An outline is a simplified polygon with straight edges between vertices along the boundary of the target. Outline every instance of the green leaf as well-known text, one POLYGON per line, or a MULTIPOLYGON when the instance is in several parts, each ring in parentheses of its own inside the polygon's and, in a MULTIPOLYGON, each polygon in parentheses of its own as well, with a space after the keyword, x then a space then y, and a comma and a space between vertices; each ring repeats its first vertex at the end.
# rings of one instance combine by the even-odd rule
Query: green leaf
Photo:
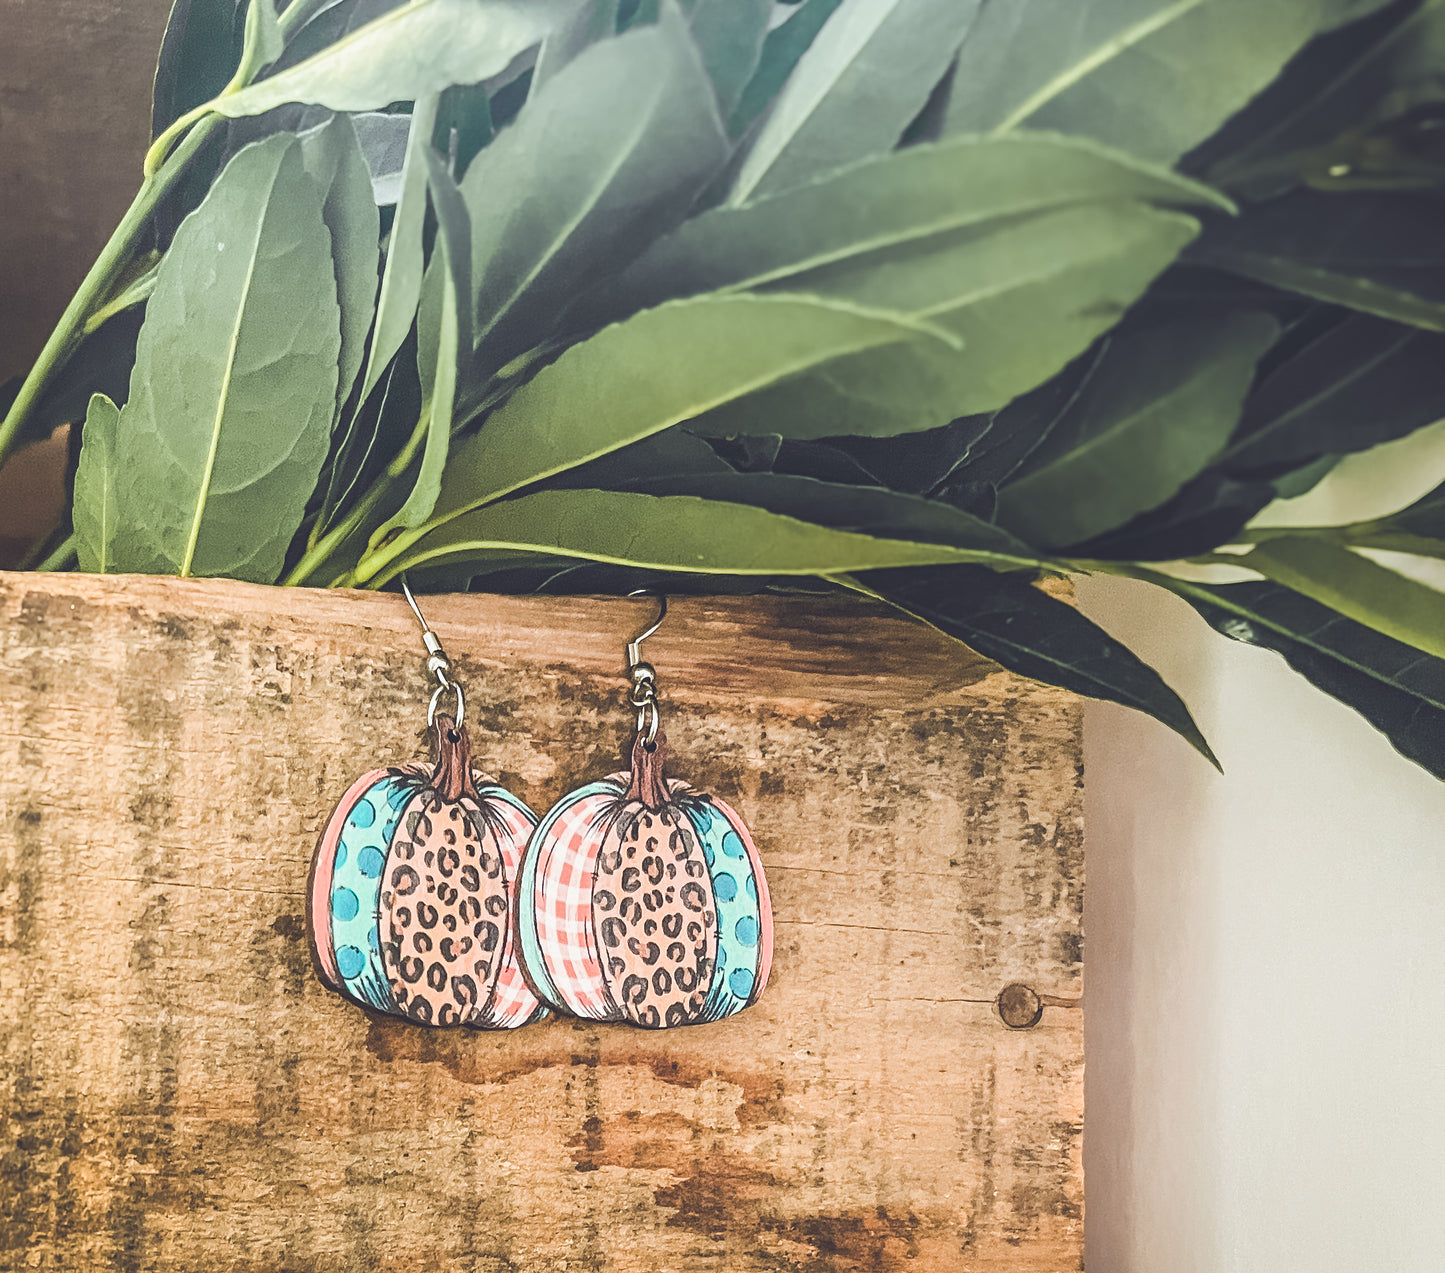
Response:
POLYGON ((1445 594, 1400 574, 1345 547, 1321 538, 1300 535, 1269 539, 1238 559, 1240 564, 1355 621, 1438 658, 1445 658, 1445 594))
POLYGON ((117 536, 117 491, 121 476, 116 467, 117 441, 121 410, 105 394, 97 393, 91 398, 84 425, 82 448, 76 473, 71 511, 80 570, 94 573, 110 573, 112 569, 112 548, 117 536))
POLYGON ((610 491, 564 490, 538 492, 478 508, 441 524, 368 579, 378 587, 408 568, 458 561, 499 550, 535 552, 654 569, 738 575, 829 575, 877 568, 945 562, 992 562, 1015 566, 1034 564, 996 553, 874 537, 817 526, 759 508, 685 496, 656 496, 610 491))
POLYGON ((1282 534, 1297 528, 1352 527, 1364 523, 1392 523, 1406 511, 1420 507, 1445 476, 1445 419, 1398 438, 1340 458, 1303 496, 1274 501, 1250 522, 1248 529, 1254 539, 1264 538, 1263 532, 1282 534))
MULTIPOLYGON (((1412 8, 1395 5, 1396 14, 1314 45, 1265 98, 1227 131, 1238 132, 1238 142, 1209 167, 1210 178, 1230 187, 1272 193, 1299 183, 1305 173, 1311 181, 1329 176, 1329 168, 1343 159, 1374 160, 1366 151, 1352 151, 1345 139, 1360 136, 1384 121, 1441 99, 1440 66, 1445 54, 1445 0, 1426 0, 1412 8)), ((1345 6, 1333 2, 1324 6, 1337 12, 1345 6)), ((1384 7, 1370 0, 1368 8, 1384 7)))
POLYGON ((235 577, 268 583, 277 576, 326 456, 337 385, 340 324, 328 231, 322 218, 322 197, 304 168, 296 139, 281 134, 245 148, 224 169, 201 206, 183 222, 162 264, 137 345, 137 358, 115 448, 117 529, 106 563, 111 570, 235 577))
POLYGON ((804 0, 786 20, 768 32, 762 44, 757 67, 742 92, 729 120, 729 134, 738 138, 767 109, 823 26, 840 4, 842 0, 804 0))
POLYGON ((378 110, 391 103, 433 96, 452 84, 475 83, 501 73, 519 55, 539 44, 571 11, 571 0, 415 0, 389 11, 302 62, 239 91, 219 96, 211 104, 218 113, 234 118, 255 115, 291 102, 323 105, 335 110, 358 111, 378 110))
POLYGON ((1436 331, 1445 330, 1445 288, 1441 282, 1445 245, 1440 234, 1441 202, 1436 196, 1392 193, 1323 193, 1303 190, 1251 207, 1237 221, 1213 224, 1190 253, 1190 260, 1325 302, 1436 331))
POLYGON ((1208 187, 1083 139, 1028 133, 997 138, 957 137, 870 159, 785 192, 734 208, 717 208, 692 219, 651 248, 579 314, 579 321, 602 322, 675 297, 722 289, 740 290, 793 280, 808 272, 941 235, 1089 202, 1135 200, 1171 206, 1232 210, 1232 204, 1208 187))
POLYGON ((429 275, 436 282, 425 288, 418 320, 418 365, 425 393, 417 434, 425 439, 419 468, 409 496, 394 516, 377 530, 375 538, 383 538, 391 529, 416 527, 431 514, 439 493, 451 434, 460 351, 471 348, 468 287, 471 279, 470 230, 463 198, 438 155, 428 149, 429 177, 439 230, 429 275))
MULTIPOLYGON (((855 486, 791 474, 723 472, 663 475, 644 466, 625 483, 625 489, 647 494, 686 495, 757 507, 815 524, 877 536, 993 552, 1020 559, 1037 556, 1030 548, 1002 528, 944 502, 872 486, 855 486)), ((569 480, 567 486, 582 485, 569 480)))
POLYGON ((1024 127, 1088 135, 1149 159, 1170 162, 1212 133, 1276 76, 1283 64, 1315 33, 1319 0, 1089 0, 1061 5, 1058 0, 1012 0, 987 5, 961 48, 944 126, 948 132, 1004 131, 1024 127))
MULTIPOLYGON (((695 417, 723 401, 742 396, 841 353, 919 336, 928 330, 899 317, 804 297, 743 295, 675 302, 644 312, 573 347, 536 374, 487 419, 479 431, 454 448, 432 522, 440 522, 695 417)), ((383 561, 405 547, 418 533, 409 531, 384 551, 383 561)))
POLYGON ((794 439, 845 434, 877 436, 936 428, 958 417, 995 410, 1046 380, 1115 323, 1197 232, 1194 219, 1129 202, 1085 204, 886 250, 809 273, 788 282, 795 289, 924 316, 956 334, 964 344, 961 353, 924 343, 862 352, 786 382, 756 398, 715 411, 701 427, 708 433, 775 432, 794 439))
POLYGON ((347 116, 338 115, 321 128, 301 137, 303 162, 324 196, 323 217, 331 237, 332 258, 341 318, 340 367, 336 409, 338 417, 361 367, 367 339, 376 310, 380 225, 379 213, 372 196, 371 176, 354 128, 347 116))
POLYGON ((1218 461, 1234 474, 1307 463, 1323 455, 1344 455, 1404 436, 1445 416, 1445 336, 1355 313, 1334 324, 1272 370, 1250 394, 1239 429, 1218 461))
POLYGON ((1278 333, 1272 317, 1247 311, 1224 318, 1185 319, 1116 335, 1083 396, 1022 473, 1000 491, 997 521, 1032 543, 1054 549, 1092 538, 1169 499, 1218 453, 1235 427, 1258 360, 1278 333))
POLYGON ((241 80, 251 79, 263 68, 275 61, 283 52, 284 38, 276 12, 273 0, 249 0, 245 20, 243 53, 236 77, 241 80))
POLYGON ((872 572, 862 577, 870 591, 1017 674, 1096 699, 1113 702, 1144 712, 1179 733, 1218 769, 1219 764, 1184 703, 1153 668, 1070 605, 1052 598, 1031 583, 1031 576, 997 572, 978 566, 954 566, 923 569, 872 572))
POLYGON ((732 113, 758 64, 773 8, 772 0, 681 0, 691 30, 716 93, 718 108, 724 120, 732 113))
POLYGON ((795 186, 854 161, 891 150, 943 74, 979 9, 979 0, 849 0, 831 16, 796 63, 742 160, 726 201, 736 206, 760 194, 795 186))
POLYGON ((1186 598, 1214 628, 1233 639, 1279 652, 1290 666, 1317 687, 1357 711, 1386 736, 1398 751, 1436 776, 1445 779, 1445 664, 1290 590, 1268 582, 1209 587, 1151 574, 1147 577, 1186 598))
POLYGON ((422 98, 415 103, 401 181, 401 191, 394 217, 376 307, 375 328, 362 380, 361 399, 367 398, 411 328, 419 302, 424 262, 423 235, 427 205, 427 159, 438 103, 436 95, 422 98))
POLYGON ((122 274, 107 300, 86 318, 82 331, 88 335, 96 331, 116 315, 145 302, 153 292, 159 268, 160 254, 153 251, 133 261, 122 274))
POLYGON ((469 379, 478 388, 501 365, 544 339, 556 320, 560 300, 604 273, 611 273, 683 218, 699 190, 729 153, 709 82, 681 19, 669 4, 661 22, 600 43, 584 51, 548 82, 520 115, 471 165, 461 183, 473 226, 472 255, 478 299, 478 352, 469 379))
POLYGON ((234 0, 173 0, 157 60, 152 97, 152 141, 182 115, 213 98, 228 85, 240 62, 244 41, 244 8, 234 0))

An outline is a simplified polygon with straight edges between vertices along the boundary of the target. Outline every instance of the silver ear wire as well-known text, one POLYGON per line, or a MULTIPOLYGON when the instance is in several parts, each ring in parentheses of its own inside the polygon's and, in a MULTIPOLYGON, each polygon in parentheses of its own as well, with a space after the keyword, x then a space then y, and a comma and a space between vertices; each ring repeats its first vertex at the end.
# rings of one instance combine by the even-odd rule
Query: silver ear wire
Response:
POLYGON ((447 692, 455 697, 455 724, 462 725, 465 714, 465 700, 461 685, 451 678, 452 667, 439 639, 423 615, 404 573, 401 577, 402 589, 408 604, 422 628, 422 639, 428 655, 426 666, 428 673, 437 680, 438 685, 431 697, 428 710, 428 726, 434 726, 440 700, 447 692))
POLYGON ((629 593, 629 597, 654 596, 659 603, 658 613, 650 626, 633 638, 626 646, 630 684, 629 702, 637 712, 636 731, 649 749, 654 745, 659 730, 660 716, 657 697, 655 668, 641 659, 641 644, 657 631, 667 613, 667 599, 665 595, 652 593, 645 588, 629 593))

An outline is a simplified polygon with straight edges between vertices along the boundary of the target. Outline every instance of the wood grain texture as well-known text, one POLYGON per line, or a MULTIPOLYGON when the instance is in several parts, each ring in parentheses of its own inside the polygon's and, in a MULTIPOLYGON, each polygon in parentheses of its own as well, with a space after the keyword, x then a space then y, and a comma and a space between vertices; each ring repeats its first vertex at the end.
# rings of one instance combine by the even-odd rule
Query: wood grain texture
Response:
MULTIPOLYGON (((507 1035, 426 1029, 357 1010, 323 988, 311 970, 303 924, 305 876, 315 835, 347 782, 365 767, 417 757, 426 693, 417 628, 399 597, 269 589, 219 582, 0 574, 0 1267, 53 1269, 678 1271, 1065 1270, 1082 1266, 1082 1012, 1050 1005, 1034 1029, 1008 1030, 992 1000, 1011 981, 1063 1000, 1081 992, 1080 708, 1069 696, 995 671, 928 631, 864 604, 776 599, 678 599, 647 655, 658 668, 677 773, 729 800, 754 828, 773 892, 777 940, 773 984, 758 1006, 718 1024, 660 1033, 551 1020, 507 1035)), ((613 767, 627 731, 621 651, 647 603, 470 596, 429 599, 425 608, 467 683, 478 756, 535 808, 613 767)))

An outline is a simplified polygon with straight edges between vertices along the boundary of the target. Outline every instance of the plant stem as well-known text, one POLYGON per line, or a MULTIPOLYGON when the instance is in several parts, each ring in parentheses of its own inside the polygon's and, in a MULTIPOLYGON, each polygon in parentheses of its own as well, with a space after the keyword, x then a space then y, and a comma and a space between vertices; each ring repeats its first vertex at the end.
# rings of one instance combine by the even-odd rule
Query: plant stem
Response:
POLYGON ((83 337, 85 322, 92 310, 104 302, 131 256, 137 237, 160 200, 175 183, 191 157, 199 150, 214 128, 217 118, 202 121, 176 150, 162 169, 144 180, 131 205, 75 293, 30 370, 0 428, 0 466, 12 452, 26 422, 83 337))
POLYGON ((77 551, 74 534, 66 537, 60 545, 33 568, 39 572, 48 572, 60 570, 72 564, 77 558, 77 551))
POLYGON ((312 546, 280 582, 282 586, 302 586, 323 567, 331 556, 364 522, 381 500, 389 484, 386 480, 387 474, 382 474, 347 517, 336 525, 312 546))
MULTIPOLYGON (((154 209, 223 118, 211 112, 214 103, 204 103, 174 122, 152 145, 147 153, 142 184, 125 215, 73 296, 32 367, 0 427, 0 467, 11 454, 25 422, 83 337, 85 321, 99 304, 105 301, 130 258, 137 236, 154 209), (191 130, 167 157, 166 152, 178 133, 194 123, 191 130)), ((282 33, 288 38, 326 5, 329 0, 294 0, 278 18, 282 33)), ((242 89, 255 69, 243 75, 240 69, 222 96, 242 89)))

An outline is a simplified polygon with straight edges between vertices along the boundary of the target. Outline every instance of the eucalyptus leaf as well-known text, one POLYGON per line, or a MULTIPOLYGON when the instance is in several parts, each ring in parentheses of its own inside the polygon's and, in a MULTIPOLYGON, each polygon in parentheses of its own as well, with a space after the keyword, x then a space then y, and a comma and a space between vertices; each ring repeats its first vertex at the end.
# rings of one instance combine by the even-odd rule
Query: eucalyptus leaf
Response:
MULTIPOLYGON (((227 165, 200 208, 183 222, 163 262, 138 340, 129 398, 122 412, 115 450, 117 534, 104 552, 111 570, 228 576, 262 582, 274 580, 304 512, 328 447, 337 384, 340 323, 329 235, 322 217, 322 197, 304 167, 296 139, 279 135, 244 149, 227 165)), ((76 501, 98 504, 97 492, 77 485, 76 501)))
POLYGON ((675 297, 722 289, 743 289, 792 280, 805 273, 938 236, 1088 202, 1136 200, 1170 206, 1230 210, 1233 205, 1208 187, 1086 140, 1039 134, 1018 134, 1000 138, 958 137, 867 160, 775 196, 701 214, 659 241, 579 313, 580 320, 595 324, 675 297))
POLYGON ((418 99, 413 110, 397 208, 394 217, 376 305, 374 328, 361 385, 361 398, 368 397, 411 328, 419 302, 424 263, 423 233, 427 208, 427 158, 438 102, 436 95, 418 99))
POLYGON ((682 219, 698 191, 729 153, 709 81, 683 21, 670 3, 660 22, 599 43, 581 53, 541 89, 525 111, 471 165, 461 183, 473 226, 472 256, 478 300, 477 355, 468 379, 477 387, 506 362, 542 340, 555 323, 560 299, 602 273, 611 273, 682 219))
MULTIPOLYGON (((840 353, 903 339, 935 339, 905 318, 803 297, 742 295, 679 301, 648 310, 571 348, 515 392, 473 435, 454 447, 432 522, 441 522, 699 415, 721 402, 747 394, 840 353)), ((380 557, 387 561, 419 535, 415 531, 402 534, 380 557)))
POLYGON ((1219 764, 1182 700, 1151 667, 1073 607, 1051 597, 1031 583, 1031 576, 970 565, 876 572, 862 576, 867 587, 882 598, 1018 674, 1089 697, 1122 704, 1150 715, 1182 736, 1217 768, 1219 764))
POLYGON ((1266 540, 1239 559, 1240 564, 1353 620, 1437 658, 1445 658, 1445 594, 1402 575, 1338 543, 1319 537, 1296 535, 1266 540))
POLYGON ((368 578, 374 587, 413 567, 461 561, 499 550, 537 552, 637 567, 693 573, 740 575, 830 575, 877 568, 947 562, 996 562, 1007 567, 1033 565, 1032 561, 992 552, 882 538, 817 526, 755 507, 687 496, 661 496, 597 490, 541 491, 477 508, 439 525, 368 578))
POLYGON ((1316 32, 1320 0, 1082 0, 1011 0, 987 5, 960 50, 944 127, 949 132, 1007 131, 1022 127, 1088 135, 1154 161, 1170 162, 1207 137, 1273 79, 1287 60, 1316 32))
POLYGON ((115 568, 112 562, 112 550, 118 536, 118 490, 125 476, 117 469, 117 446, 121 411, 106 394, 96 393, 90 401, 84 424, 83 441, 75 481, 75 495, 71 511, 79 568, 90 573, 111 573, 115 568))
POLYGON ((1031 543, 1053 549, 1092 538, 1171 498, 1217 454, 1235 428, 1257 361, 1278 333, 1270 316, 1245 312, 1222 320, 1196 319, 1117 334, 1083 396, 1022 473, 999 491, 998 521, 1031 543))
POLYGON ((1355 622, 1308 598, 1270 582, 1246 583, 1212 587, 1159 577, 1156 581, 1183 595, 1213 627, 1230 638, 1279 652, 1290 666, 1317 687, 1363 715, 1402 754, 1439 778, 1445 778, 1445 662, 1355 622))
POLYGON ((978 12, 979 0, 847 0, 829 18, 797 62, 750 143, 732 183, 727 202, 736 206, 758 195, 803 184, 831 170, 892 149, 948 67, 955 52, 978 12))
POLYGON ((1194 219, 1128 202, 1082 204, 890 249, 811 272, 789 282, 798 289, 916 315, 937 322, 962 340, 962 351, 922 343, 862 352, 781 384, 758 397, 719 408, 699 427, 715 433, 772 431, 794 439, 847 434, 878 436, 931 429, 964 415, 993 411, 1045 381, 1113 324, 1196 234, 1194 219))
POLYGON ((385 13, 298 64, 240 90, 215 98, 211 104, 218 113, 232 117, 252 116, 293 101, 321 105, 337 110, 367 111, 436 94, 451 84, 476 83, 505 71, 515 58, 537 45, 573 10, 572 0, 415 0, 385 13))
POLYGON ((1438 194, 1297 192, 1249 208, 1237 221, 1213 224, 1190 253, 1190 259, 1311 298, 1435 331, 1445 330, 1445 243, 1438 230, 1445 212, 1445 199, 1438 194))
POLYGON ((341 317, 337 417, 349 396, 362 362, 376 307, 378 279, 380 220, 371 192, 371 176, 353 125, 346 115, 336 115, 326 126, 301 138, 303 162, 323 194, 323 218, 328 228, 341 317))
POLYGON ((842 0, 803 0, 794 13, 768 32, 761 47, 757 67, 745 86, 729 120, 729 133, 738 138, 767 109, 823 26, 840 4, 842 0))
POLYGON ((1233 474, 1264 472, 1286 465, 1297 466, 1323 456, 1355 452, 1403 436, 1445 416, 1445 336, 1357 313, 1334 325, 1265 377, 1249 396, 1239 428, 1218 462, 1233 474))

